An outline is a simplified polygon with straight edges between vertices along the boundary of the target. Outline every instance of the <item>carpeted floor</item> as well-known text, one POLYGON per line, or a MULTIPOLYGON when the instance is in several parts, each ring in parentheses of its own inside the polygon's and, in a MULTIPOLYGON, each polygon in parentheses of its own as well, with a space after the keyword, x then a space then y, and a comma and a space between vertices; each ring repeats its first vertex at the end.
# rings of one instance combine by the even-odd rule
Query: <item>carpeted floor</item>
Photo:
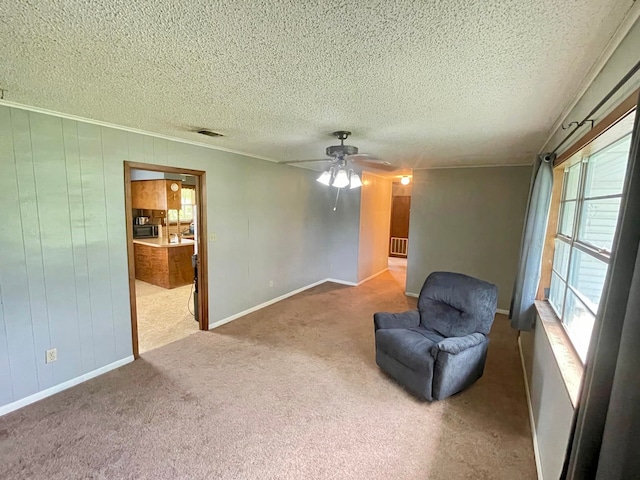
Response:
POLYGON ((0 418, 0 478, 68 479, 73 478, 118 479, 498 479, 534 479, 536 475, 516 336, 504 316, 497 316, 491 335, 488 361, 484 377, 468 390, 449 399, 429 404, 413 398, 377 368, 374 358, 372 314, 378 310, 399 311, 414 307, 416 300, 403 296, 403 270, 397 267, 357 288, 326 283, 209 332, 199 332, 148 353, 140 360, 16 412, 0 418))
POLYGON ((187 285, 171 289, 167 289, 138 280, 136 280, 136 298, 139 346, 139 352, 143 353, 162 346, 185 337, 199 330, 199 326, 188 309, 193 310, 193 301, 191 297, 192 285, 187 285))

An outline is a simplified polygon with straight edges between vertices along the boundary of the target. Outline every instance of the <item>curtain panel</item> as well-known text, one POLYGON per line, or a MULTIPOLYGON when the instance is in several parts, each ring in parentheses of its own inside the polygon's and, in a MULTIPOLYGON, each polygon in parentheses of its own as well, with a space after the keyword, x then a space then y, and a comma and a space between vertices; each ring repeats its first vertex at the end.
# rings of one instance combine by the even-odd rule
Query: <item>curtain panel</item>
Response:
POLYGON ((632 143, 616 236, 602 299, 595 323, 585 367, 583 385, 562 475, 562 479, 640 479, 640 458, 638 447, 640 436, 640 375, 638 371, 640 364, 640 122, 640 115, 636 114, 632 143))
POLYGON ((527 212, 523 233, 520 256, 510 309, 511 324, 514 329, 521 330, 531 330, 535 322, 536 312, 534 304, 541 273, 541 264, 551 200, 553 181, 553 159, 555 155, 544 154, 537 157, 534 167, 532 186, 530 190, 527 212))

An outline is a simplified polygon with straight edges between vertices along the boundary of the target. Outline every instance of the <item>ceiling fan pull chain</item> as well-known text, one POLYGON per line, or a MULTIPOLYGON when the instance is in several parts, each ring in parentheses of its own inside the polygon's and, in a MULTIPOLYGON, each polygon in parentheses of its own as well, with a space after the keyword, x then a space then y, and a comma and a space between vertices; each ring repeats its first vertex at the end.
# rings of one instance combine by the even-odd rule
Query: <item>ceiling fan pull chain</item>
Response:
POLYGON ((341 189, 342 188, 337 188, 337 192, 336 199, 333 209, 334 213, 337 209, 337 205, 339 196, 341 189))

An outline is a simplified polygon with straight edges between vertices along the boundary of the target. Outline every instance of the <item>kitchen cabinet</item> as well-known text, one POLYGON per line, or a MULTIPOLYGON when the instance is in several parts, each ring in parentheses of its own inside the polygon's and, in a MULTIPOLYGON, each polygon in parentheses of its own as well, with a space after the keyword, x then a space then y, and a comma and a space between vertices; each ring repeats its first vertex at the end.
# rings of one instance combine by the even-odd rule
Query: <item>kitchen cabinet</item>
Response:
POLYGON ((193 282, 194 272, 191 259, 194 252, 194 241, 183 239, 181 243, 171 244, 164 239, 153 238, 151 239, 134 239, 134 252, 135 278, 167 289, 189 284, 193 282))
POLYGON ((131 181, 131 190, 132 208, 137 209, 162 210, 181 210, 181 181, 160 179, 161 180, 145 180, 131 181))

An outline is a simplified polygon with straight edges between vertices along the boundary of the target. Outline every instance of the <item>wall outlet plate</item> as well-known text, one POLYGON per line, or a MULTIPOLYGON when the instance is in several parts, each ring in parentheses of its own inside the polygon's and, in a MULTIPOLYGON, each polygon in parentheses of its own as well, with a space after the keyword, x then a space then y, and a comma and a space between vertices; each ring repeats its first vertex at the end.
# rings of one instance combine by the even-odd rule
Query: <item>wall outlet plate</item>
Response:
POLYGON ((51 363, 57 361, 57 350, 58 349, 54 348, 46 351, 46 364, 51 363))

